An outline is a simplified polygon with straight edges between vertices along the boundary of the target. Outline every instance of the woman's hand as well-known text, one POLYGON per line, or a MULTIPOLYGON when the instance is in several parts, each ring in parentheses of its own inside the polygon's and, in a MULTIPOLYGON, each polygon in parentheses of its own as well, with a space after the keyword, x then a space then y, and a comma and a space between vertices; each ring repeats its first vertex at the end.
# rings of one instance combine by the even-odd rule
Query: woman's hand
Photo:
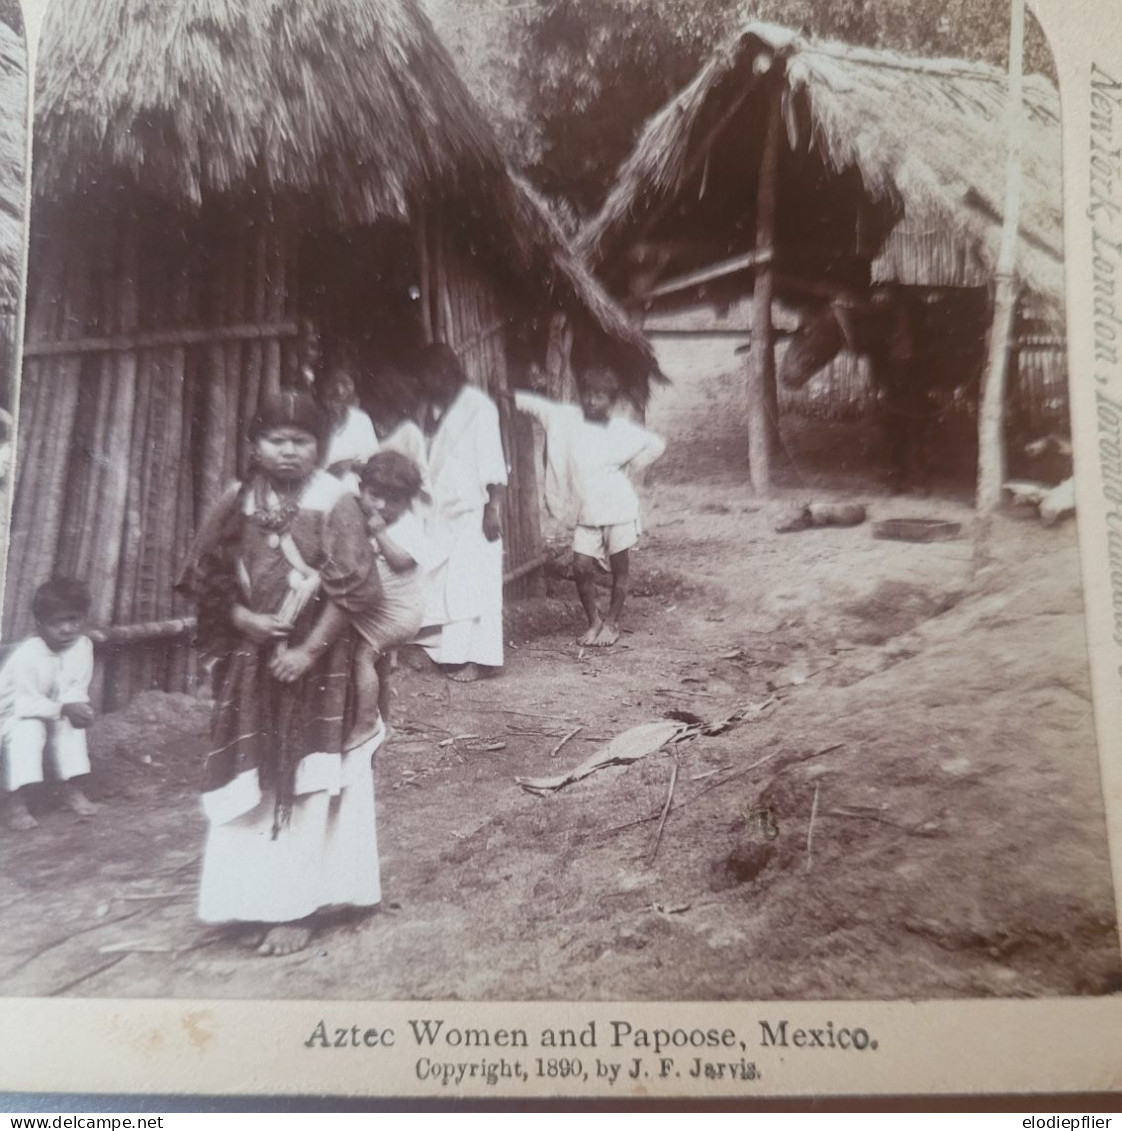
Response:
POLYGON ((242 606, 235 604, 232 615, 232 621, 236 630, 256 644, 264 644, 285 639, 292 632, 292 627, 288 622, 273 614, 254 613, 242 606))
POLYGON ((496 542, 501 536, 502 530, 500 505, 493 501, 486 504, 483 511, 482 524, 482 531, 487 542, 496 542))
POLYGON ((301 647, 284 647, 279 649, 269 664, 271 673, 278 681, 289 683, 294 682, 307 674, 314 662, 314 657, 312 653, 301 647))
POLYGON ((383 516, 380 511, 375 510, 366 516, 367 531, 369 535, 374 536, 386 530, 387 526, 383 516))

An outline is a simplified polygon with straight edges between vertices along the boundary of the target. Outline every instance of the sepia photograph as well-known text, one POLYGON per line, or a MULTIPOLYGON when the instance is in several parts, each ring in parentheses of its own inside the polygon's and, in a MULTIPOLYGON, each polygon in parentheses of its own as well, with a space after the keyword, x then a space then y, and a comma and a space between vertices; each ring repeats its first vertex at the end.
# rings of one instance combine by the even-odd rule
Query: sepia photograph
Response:
MULTIPOLYGON (((0 490, 10 490, 0 647, 0 996, 88 1002, 523 1003, 671 1003, 840 1003, 1105 1000, 1122 991, 1122 961, 1087 629, 1070 353, 1061 66, 1024 0, 314 0, 51 0, 37 6, 30 175, 25 177, 27 83, 18 6, 0 7, 0 490)), ((562 1078, 588 1089, 594 1048, 626 1053, 676 1055, 678 1091, 759 1078, 744 1029, 712 1029, 694 1012, 645 1043, 634 1019, 573 1025, 561 1061, 515 1060, 547 1092, 562 1078)), ((497 1056, 521 1028, 457 1029, 431 1010, 398 1022, 397 1042, 497 1056)), ((766 1047, 878 1048, 870 1029, 839 1021, 804 1030, 773 1008, 753 1031, 766 1047)), ((402 1089, 464 1084, 420 1059, 402 1089)), ((328 1048, 334 1028, 313 1009, 295 1044, 328 1048)), ((1122 431, 1122 405, 1102 380, 1098 423, 1122 431)), ((1122 104, 1122 86, 1104 69, 1097 91, 1108 109, 1122 104)))

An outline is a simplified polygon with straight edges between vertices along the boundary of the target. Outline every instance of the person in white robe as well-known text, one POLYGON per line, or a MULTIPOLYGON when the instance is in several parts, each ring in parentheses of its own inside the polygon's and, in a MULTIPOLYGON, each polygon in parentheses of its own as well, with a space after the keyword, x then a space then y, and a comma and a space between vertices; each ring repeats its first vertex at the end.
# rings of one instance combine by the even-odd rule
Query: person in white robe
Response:
POLYGON ((430 575, 425 625, 418 642, 452 679, 467 682, 503 665, 503 548, 501 536, 501 511, 508 479, 497 406, 485 392, 468 384, 458 358, 448 345, 433 344, 423 353, 419 379, 428 404, 425 414, 426 465, 432 501, 429 517, 430 537, 440 564, 430 575))

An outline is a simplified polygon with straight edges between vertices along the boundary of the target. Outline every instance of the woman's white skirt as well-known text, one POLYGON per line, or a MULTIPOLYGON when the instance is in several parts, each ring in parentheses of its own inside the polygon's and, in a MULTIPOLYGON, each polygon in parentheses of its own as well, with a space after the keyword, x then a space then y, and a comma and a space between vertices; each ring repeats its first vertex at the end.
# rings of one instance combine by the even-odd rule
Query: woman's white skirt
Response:
POLYGON ((295 798, 290 822, 273 838, 275 795, 267 792, 252 810, 226 823, 210 823, 205 848, 199 896, 199 919, 209 923, 242 922, 284 923, 299 920, 322 908, 333 906, 375 906, 382 900, 377 847, 374 786, 371 758, 386 733, 383 728, 367 743, 342 755, 341 790, 335 795, 323 790, 295 798))

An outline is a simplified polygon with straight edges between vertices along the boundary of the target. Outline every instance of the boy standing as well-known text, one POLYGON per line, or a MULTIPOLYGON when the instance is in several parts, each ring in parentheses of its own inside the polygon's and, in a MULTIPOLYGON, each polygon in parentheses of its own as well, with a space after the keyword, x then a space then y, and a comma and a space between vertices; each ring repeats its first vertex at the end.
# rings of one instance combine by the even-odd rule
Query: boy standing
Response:
POLYGON ((9 827, 22 832, 37 825, 26 804, 26 787, 45 780, 49 764, 55 778, 63 782, 63 804, 80 816, 90 816, 98 809, 72 780, 90 772, 85 731, 95 717, 89 702, 89 687, 93 673, 93 649, 91 640, 81 632, 90 607, 90 595, 83 582, 59 577, 39 587, 31 600, 38 633, 15 648, 0 672, 0 736, 2 740, 3 787, 7 791, 6 820, 9 827))
POLYGON ((580 599, 588 621, 588 629, 578 642, 603 648, 618 642, 620 618, 629 587, 629 550, 638 543, 640 532, 639 499, 628 477, 628 471, 640 471, 658 459, 666 449, 663 439, 646 429, 612 413, 620 393, 617 375, 602 366, 590 365, 578 378, 579 407, 520 391, 515 394, 516 407, 540 420, 546 432, 546 504, 553 517, 574 523, 574 574, 580 599), (596 569, 611 569, 612 589, 608 612, 601 618, 596 599, 596 569))

